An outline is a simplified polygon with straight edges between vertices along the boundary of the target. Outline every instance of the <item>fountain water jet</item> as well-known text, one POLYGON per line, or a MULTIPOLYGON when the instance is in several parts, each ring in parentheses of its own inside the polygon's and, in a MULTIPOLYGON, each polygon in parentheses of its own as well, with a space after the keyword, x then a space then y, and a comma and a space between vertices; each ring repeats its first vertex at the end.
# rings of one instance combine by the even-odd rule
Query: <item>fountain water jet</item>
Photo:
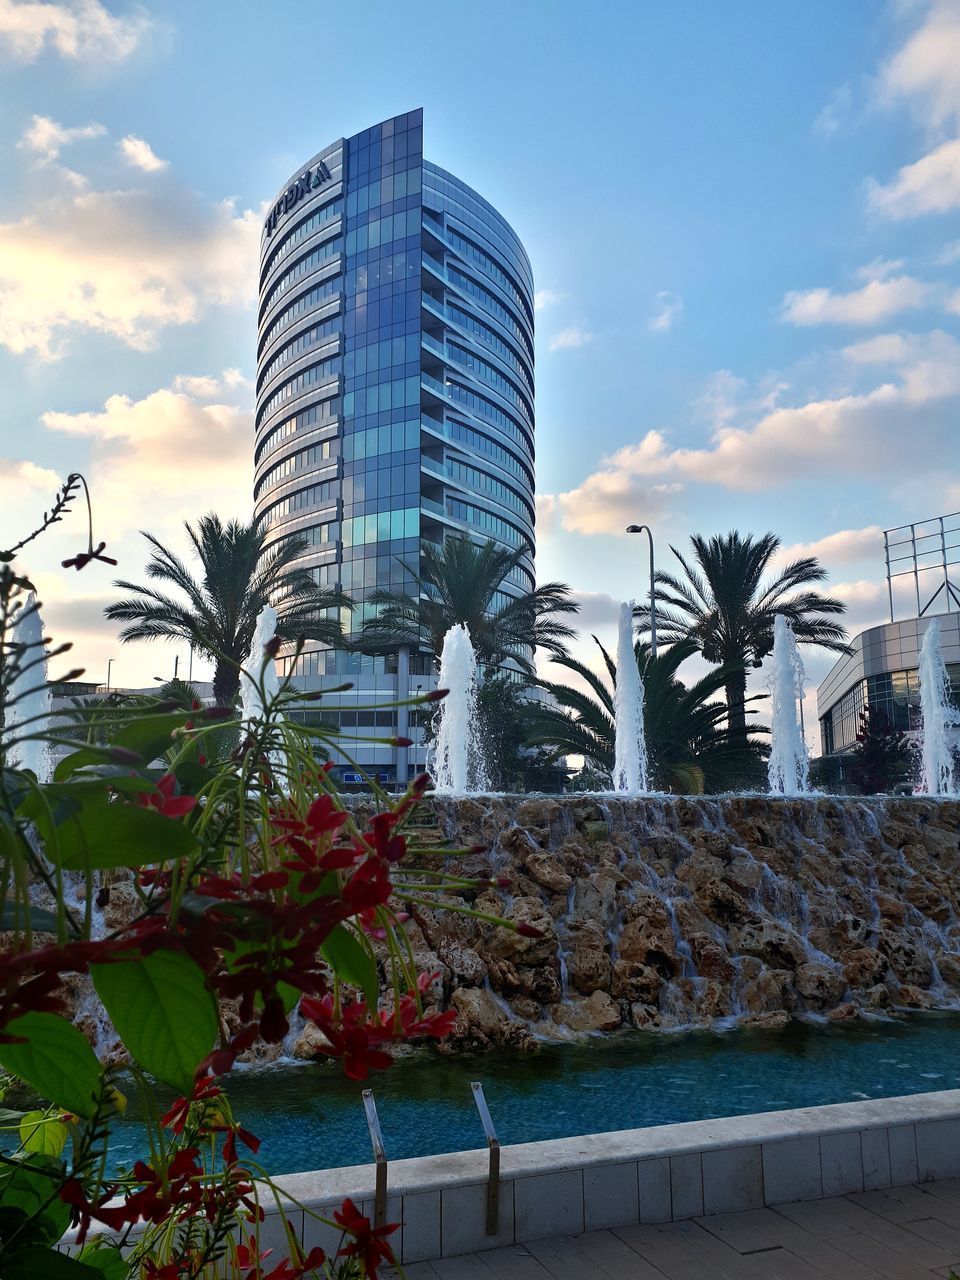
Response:
MULTIPOLYGON (((20 671, 9 690, 10 716, 13 726, 23 725, 26 733, 35 735, 50 727, 51 698, 47 681, 47 666, 43 641, 43 629, 41 617, 34 593, 30 592, 23 607, 18 614, 13 629, 13 644, 23 647, 21 666, 29 669, 20 671)), ((53 764, 48 743, 34 740, 21 743, 16 749, 20 768, 32 771, 40 783, 47 783, 52 776, 53 764)))
POLYGON ((615 758, 612 782, 614 791, 634 795, 648 793, 648 766, 644 722, 644 689, 634 650, 633 623, 634 601, 621 603, 618 627, 617 674, 614 698, 615 722, 615 758))
POLYGON ((277 622, 277 611, 268 605, 259 614, 249 657, 246 665, 254 679, 243 679, 242 697, 243 719, 246 721, 263 717, 265 702, 270 703, 280 688, 273 659, 264 653, 265 646, 275 637, 277 622), (264 698, 255 680, 263 685, 264 698))
POLYGON ((925 632, 919 659, 919 677, 922 723, 922 789, 925 794, 957 797, 960 793, 960 781, 953 752, 950 730, 960 727, 960 714, 950 701, 950 684, 943 658, 939 622, 935 618, 929 623, 925 632))
POLYGON ((809 794, 809 762, 798 709, 803 693, 804 671, 795 636, 788 620, 783 614, 776 614, 774 625, 773 669, 768 682, 772 702, 771 752, 768 764, 768 778, 771 792, 792 796, 809 794))
POLYGON ((480 747, 477 702, 477 665, 468 627, 459 624, 450 628, 445 635, 440 659, 439 686, 448 690, 446 698, 440 703, 437 713, 436 736, 432 765, 435 793, 445 795, 467 795, 489 790, 489 782, 480 747))

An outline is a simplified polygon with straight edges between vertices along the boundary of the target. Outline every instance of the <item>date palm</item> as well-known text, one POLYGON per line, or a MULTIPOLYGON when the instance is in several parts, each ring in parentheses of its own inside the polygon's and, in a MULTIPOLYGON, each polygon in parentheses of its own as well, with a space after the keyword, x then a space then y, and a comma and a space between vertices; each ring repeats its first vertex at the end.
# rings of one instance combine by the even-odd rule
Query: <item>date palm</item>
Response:
MULTIPOLYGON (((652 783, 656 789, 686 792, 719 791, 758 783, 763 750, 755 740, 741 743, 725 724, 728 707, 715 697, 724 687, 726 673, 722 670, 711 672, 687 687, 677 676, 678 668, 698 650, 691 640, 681 640, 653 656, 647 643, 638 642, 633 651, 644 685, 644 723, 652 783)), ((601 642, 594 637, 603 657, 608 680, 586 665, 566 656, 554 661, 578 677, 587 689, 543 680, 536 682, 551 694, 557 705, 531 705, 528 718, 527 744, 547 748, 552 761, 567 755, 583 755, 587 767, 610 779, 614 767, 615 747, 614 700, 617 675, 616 664, 601 642)))
POLYGON ((575 633, 555 615, 577 613, 578 607, 565 584, 550 582, 513 598, 501 590, 506 579, 522 563, 523 551, 507 549, 491 540, 477 544, 464 537, 452 536, 439 546, 423 542, 419 571, 407 565, 419 593, 415 596, 382 588, 370 594, 369 602, 377 606, 377 614, 364 622, 356 647, 366 653, 387 652, 405 646, 416 648, 425 644, 438 656, 446 633, 452 625, 466 624, 479 660, 493 667, 511 658, 523 671, 533 674, 532 651, 537 646, 559 656, 566 652, 565 643, 575 633))
POLYGON ((307 544, 294 538, 285 539, 264 550, 265 530, 256 523, 230 522, 226 525, 213 513, 201 517, 195 530, 188 521, 184 523, 203 571, 198 580, 181 560, 149 533, 142 533, 153 549, 146 571, 148 578, 179 589, 180 599, 155 588, 119 580, 113 584, 131 594, 104 610, 108 619, 129 623, 119 635, 122 642, 169 639, 189 642, 196 652, 214 662, 213 694, 218 703, 233 704, 240 690, 240 667, 248 659, 259 613, 272 602, 280 614, 276 633, 283 642, 303 637, 333 647, 342 646, 344 639, 337 612, 353 602, 338 589, 319 588, 308 570, 294 566, 307 544))
MULTIPOLYGON (((843 602, 808 588, 825 580, 828 574, 815 557, 800 557, 765 579, 782 541, 771 532, 757 538, 734 531, 707 539, 694 534, 692 563, 674 547, 670 548, 684 570, 685 579, 660 570, 656 574, 657 637, 663 645, 691 639, 707 662, 724 668, 729 727, 745 744, 747 735, 744 711, 747 667, 757 667, 772 650, 775 614, 782 613, 790 622, 798 642, 840 653, 847 652, 844 629, 830 618, 846 612, 843 602)), ((649 608, 643 605, 634 612, 642 627, 649 630, 649 608)))

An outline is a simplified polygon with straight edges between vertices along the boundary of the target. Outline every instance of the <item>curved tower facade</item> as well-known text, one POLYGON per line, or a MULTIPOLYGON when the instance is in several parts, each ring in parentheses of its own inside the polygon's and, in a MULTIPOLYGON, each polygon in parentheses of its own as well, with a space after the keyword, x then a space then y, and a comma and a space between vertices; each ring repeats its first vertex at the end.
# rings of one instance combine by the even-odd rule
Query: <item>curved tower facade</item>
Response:
MULTIPOLYGON (((414 110, 327 146, 291 177, 264 222, 259 295, 254 512, 268 528, 268 544, 293 535, 307 542, 302 562, 324 586, 340 584, 359 604, 345 626, 356 629, 371 608, 366 599, 377 587, 415 591, 413 575, 423 545, 453 532, 521 549, 524 559, 504 593, 518 593, 534 586, 534 285, 529 261, 517 234, 495 209, 461 180, 422 158, 422 113, 414 110)), ((424 764, 417 726, 384 704, 435 684, 433 657, 426 651, 376 657, 307 648, 291 673, 305 690, 352 682, 354 688, 321 701, 319 714, 342 727, 345 749, 364 769, 401 784, 424 764), (416 740, 407 751, 371 741, 398 733, 416 740)))

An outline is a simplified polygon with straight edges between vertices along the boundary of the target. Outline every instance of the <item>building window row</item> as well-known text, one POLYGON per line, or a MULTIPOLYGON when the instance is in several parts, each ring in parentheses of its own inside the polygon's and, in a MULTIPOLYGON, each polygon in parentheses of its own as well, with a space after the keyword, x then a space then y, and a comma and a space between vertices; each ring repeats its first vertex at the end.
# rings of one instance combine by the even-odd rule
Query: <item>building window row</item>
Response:
POLYGON ((306 368, 275 391, 258 408, 256 420, 257 427, 278 408, 290 399, 300 394, 311 386, 340 374, 340 357, 338 355, 306 368))
MULTIPOLYGON (((340 650, 320 650, 302 654, 297 657, 280 658, 277 663, 278 672, 284 675, 310 676, 335 675, 396 675, 397 665, 396 655, 368 655, 340 650)), ((411 653, 409 661, 410 675, 426 676, 435 674, 436 670, 433 658, 429 654, 411 653)), ((322 712, 312 711, 302 712, 290 711, 290 718, 295 719, 301 716, 321 716, 334 717, 340 713, 333 711, 322 712)), ((314 724, 335 722, 331 720, 307 720, 314 724)))
POLYGON ((419 418, 353 432, 345 436, 343 442, 343 454, 344 462, 349 463, 388 454, 396 454, 405 450, 414 450, 418 448, 420 433, 419 418))
POLYGON ((348 219, 390 203, 394 201, 419 196, 421 192, 421 167, 417 165, 413 168, 396 170, 392 175, 379 178, 354 188, 347 194, 346 209, 348 219))
POLYGON ((514 299, 527 316, 532 325, 533 317, 530 304, 522 290, 494 259, 484 252, 480 247, 448 225, 445 230, 446 238, 465 259, 478 266, 514 299))
POLYGON ((454 381, 447 379, 444 384, 444 391, 452 399, 493 423, 505 434, 517 443, 525 447, 532 458, 533 447, 528 435, 516 421, 485 397, 469 389, 454 381))
POLYGON ((274 485, 295 472, 339 457, 341 441, 339 437, 333 437, 314 444, 308 448, 290 455, 274 466, 261 477, 255 487, 255 501, 262 491, 274 485))
POLYGON ((342 540, 344 548, 398 539, 416 538, 419 532, 419 506, 403 509, 369 514, 342 521, 342 540))
POLYGON ((343 198, 338 196, 315 210, 285 235, 283 241, 268 257, 261 271, 261 283, 265 280, 273 266, 287 255, 314 232, 327 225, 343 213, 343 198))
MULTIPOLYGON (((315 484, 298 491, 268 506, 261 514, 260 519, 269 526, 284 516, 300 511, 327 505, 339 497, 339 479, 334 479, 315 484)), ((298 537, 299 533, 292 535, 298 537)))
POLYGON ((420 590, 413 574, 396 556, 371 556, 345 562, 342 566, 342 585, 344 591, 355 593, 380 587, 415 595, 420 590))
POLYGON ((517 351, 481 321, 452 302, 448 302, 447 311, 451 319, 476 337, 482 343, 498 355, 522 376, 529 391, 533 393, 532 380, 527 367, 517 351))
POLYGON ((411 236, 419 235, 421 220, 421 213, 419 207, 410 209, 370 221, 365 225, 353 228, 348 231, 345 240, 345 247, 348 257, 411 236))
POLYGON ((331 336, 342 332, 342 319, 338 316, 334 316, 317 324, 280 349, 264 368, 259 378, 261 388, 277 370, 331 336))
POLYGON ((368 252, 366 262, 350 266, 345 276, 347 292, 352 298, 382 287, 390 287, 399 282, 407 280, 418 286, 421 269, 421 255, 418 247, 404 250, 384 252, 375 255, 368 252))
POLYGON ((375 413, 419 404, 420 396, 420 380, 418 376, 389 381, 355 391, 348 391, 343 398, 343 408, 345 416, 375 413))
POLYGON ((335 395, 299 412, 270 430, 259 443, 254 461, 258 463, 263 455, 274 450, 293 435, 314 425, 336 422, 341 408, 341 401, 339 395, 335 395))
POLYGON ((284 292, 303 276, 341 253, 343 246, 342 236, 337 236, 318 246, 291 266, 271 287, 261 304, 260 315, 265 315, 275 297, 284 292))
POLYGON ((316 286, 290 303, 271 323, 265 332, 260 344, 260 351, 263 351, 278 332, 300 316, 314 308, 317 304, 339 292, 344 287, 341 277, 335 277, 316 286))
POLYGON ((534 517, 529 505, 517 492, 502 482, 475 468, 453 459, 447 459, 447 471, 450 478, 463 484, 474 490, 487 493, 498 501, 524 515, 532 521, 534 517))
POLYGON ((463 367, 469 370, 512 402, 523 412, 531 426, 533 422, 533 411, 527 399, 512 381, 508 379, 495 367, 455 341, 447 340, 446 349, 450 357, 463 367))
POLYGON ((526 544, 527 539, 516 527, 490 512, 477 507, 458 498, 447 497, 447 512, 454 519, 460 520, 475 528, 482 530, 490 536, 518 547, 526 544))
POLYGON ((347 378, 376 373, 398 366, 414 363, 419 366, 419 336, 415 332, 379 341, 373 341, 361 346, 359 335, 355 338, 344 358, 344 373, 347 378))
POLYGON ((376 468, 377 459, 361 464, 352 464, 357 469, 343 478, 343 491, 344 515, 358 515, 365 509, 359 505, 352 509, 347 508, 353 504, 376 503, 378 499, 391 498, 395 500, 389 505, 400 506, 408 496, 411 502, 419 498, 420 488, 420 473, 417 461, 405 463, 396 460, 407 456, 402 455, 386 455, 381 459, 382 465, 376 468))
POLYGON ((532 362, 534 355, 531 341, 523 327, 509 310, 493 295, 472 278, 451 264, 447 264, 446 270, 449 281, 477 301, 481 307, 497 319, 521 341, 532 362))
POLYGON ((449 419, 445 426, 438 424, 438 428, 452 440, 470 447, 488 456, 500 466, 521 478, 532 488, 533 478, 529 470, 518 458, 488 436, 454 419, 449 419))

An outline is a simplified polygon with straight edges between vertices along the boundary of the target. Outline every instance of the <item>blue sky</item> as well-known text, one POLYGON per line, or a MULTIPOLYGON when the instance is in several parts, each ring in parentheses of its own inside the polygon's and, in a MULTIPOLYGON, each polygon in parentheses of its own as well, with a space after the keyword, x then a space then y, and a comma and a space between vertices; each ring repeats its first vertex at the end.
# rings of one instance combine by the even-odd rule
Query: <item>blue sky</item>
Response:
MULTIPOLYGON (((426 154, 471 183, 509 217, 528 247, 539 289, 537 386, 540 575, 566 579, 585 598, 585 626, 609 626, 614 601, 644 590, 637 546, 620 532, 629 519, 654 523, 663 559, 693 531, 776 530, 788 546, 814 544, 858 627, 885 615, 879 528, 960 508, 960 5, 956 0, 772 5, 767 2, 442 4, 194 3, 0 0, 0 500, 5 530, 48 497, 54 472, 89 468, 104 532, 135 579, 144 561, 138 526, 176 542, 179 521, 208 509, 247 514, 256 258, 261 211, 290 172, 325 143, 399 111, 424 107, 426 154)), ((113 655, 121 682, 146 679, 170 654, 120 648, 98 612, 112 593, 101 565, 71 581, 58 568, 67 527, 30 561, 58 636, 71 632, 95 672, 113 655)), ((830 663, 810 655, 812 683, 830 663)))

